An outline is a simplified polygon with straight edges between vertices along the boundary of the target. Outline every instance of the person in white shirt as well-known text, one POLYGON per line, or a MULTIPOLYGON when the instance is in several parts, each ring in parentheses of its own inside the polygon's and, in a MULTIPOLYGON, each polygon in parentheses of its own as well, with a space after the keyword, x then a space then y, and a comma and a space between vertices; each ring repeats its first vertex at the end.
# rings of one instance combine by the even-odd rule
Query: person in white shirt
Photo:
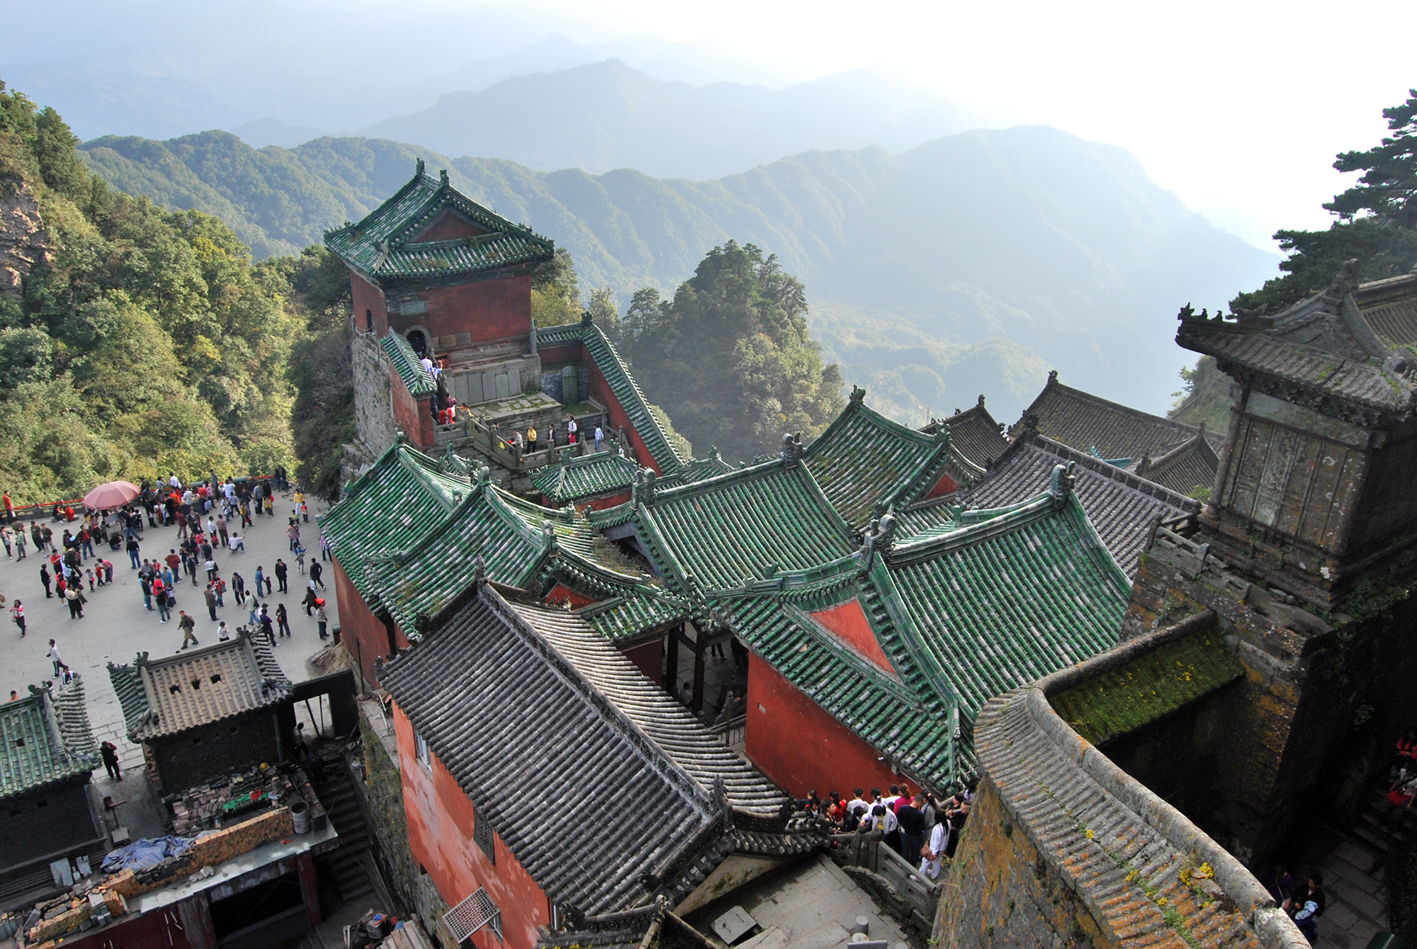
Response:
POLYGON ((922 851, 922 856, 919 872, 932 880, 938 879, 943 858, 948 844, 949 834, 949 823, 942 821, 933 826, 926 844, 922 851))
POLYGON ((430 358, 429 359, 426 355, 420 359, 420 363, 425 370, 431 374, 433 369, 433 364, 430 358))
POLYGON ((568 443, 575 444, 578 430, 578 426, 573 416, 567 423, 568 443))
POLYGON ((231 532, 229 535, 229 547, 232 552, 245 551, 243 537, 237 532, 231 532))

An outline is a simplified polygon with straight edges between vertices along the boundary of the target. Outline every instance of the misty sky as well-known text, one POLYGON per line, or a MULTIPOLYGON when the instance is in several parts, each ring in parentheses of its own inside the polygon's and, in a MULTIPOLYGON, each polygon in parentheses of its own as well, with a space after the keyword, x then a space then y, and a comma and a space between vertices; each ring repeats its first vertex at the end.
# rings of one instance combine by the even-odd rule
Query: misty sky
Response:
POLYGON ((1417 2, 1355 2, 1321 10, 1316 4, 1213 2, 1183 4, 878 2, 723 0, 702 4, 640 0, 537 0, 517 4, 430 0, 421 3, 237 0, 221 4, 139 0, 118 4, 95 0, 0 0, 8 29, 0 33, 0 79, 8 66, 45 60, 133 65, 183 81, 220 74, 224 83, 270 83, 274 100, 292 80, 326 88, 342 84, 407 82, 517 50, 556 31, 581 44, 602 43, 612 54, 635 43, 659 56, 696 62, 703 78, 784 84, 869 65, 883 64, 978 110, 990 125, 1044 122, 1089 139, 1122 145, 1140 158, 1153 178, 1217 223, 1259 244, 1277 227, 1323 228, 1329 219, 1319 206, 1346 183, 1330 166, 1336 151, 1373 145, 1384 131, 1381 108, 1401 102, 1417 79, 1410 38, 1417 32, 1417 2))
POLYGON ((1137 154, 1157 183, 1174 190, 1194 208, 1252 239, 1281 227, 1326 227, 1330 217, 1319 206, 1349 181, 1330 168, 1335 152, 1374 145, 1385 129, 1380 109, 1402 102, 1417 80, 1411 37, 1417 34, 1417 2, 1360 1, 1338 5, 1233 0, 1174 4, 1124 2, 879 2, 718 0, 710 17, 694 4, 625 0, 580 0, 544 6, 550 15, 578 19, 607 33, 638 29, 681 41, 707 40, 737 49, 746 57, 778 63, 809 76, 872 63, 889 63, 953 97, 1010 113, 1021 121, 1053 124, 1082 137, 1119 144, 1137 154))

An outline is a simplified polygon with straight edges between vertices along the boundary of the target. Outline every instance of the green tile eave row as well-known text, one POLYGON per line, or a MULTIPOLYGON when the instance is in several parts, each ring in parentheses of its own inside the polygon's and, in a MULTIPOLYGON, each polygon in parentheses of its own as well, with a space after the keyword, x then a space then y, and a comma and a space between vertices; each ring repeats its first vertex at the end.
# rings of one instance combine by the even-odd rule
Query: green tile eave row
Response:
POLYGON ((856 546, 847 527, 824 500, 804 466, 787 469, 780 462, 770 463, 681 487, 656 496, 652 504, 640 506, 639 519, 650 523, 671 552, 675 561, 705 588, 723 589, 737 585, 745 578, 756 576, 771 563, 787 571, 807 568, 850 552, 856 546))
POLYGON ((600 452, 541 469, 533 476, 532 485, 541 494, 556 503, 577 500, 627 490, 633 483, 638 471, 634 463, 616 453, 600 452))
MULTIPOLYGON (((67 749, 60 734, 59 722, 48 721, 44 696, 30 695, 0 707, 0 799, 6 799, 52 785, 93 769, 97 763, 97 755, 90 734, 84 748, 67 749)), ((87 721, 81 707, 68 713, 84 719, 68 729, 75 734, 87 733, 87 721)), ((50 714, 59 715, 59 702, 50 704, 50 714)))
POLYGON ((430 373, 424 368, 405 337, 402 334, 391 332, 380 339, 380 344, 412 396, 430 395, 436 391, 436 386, 430 373))

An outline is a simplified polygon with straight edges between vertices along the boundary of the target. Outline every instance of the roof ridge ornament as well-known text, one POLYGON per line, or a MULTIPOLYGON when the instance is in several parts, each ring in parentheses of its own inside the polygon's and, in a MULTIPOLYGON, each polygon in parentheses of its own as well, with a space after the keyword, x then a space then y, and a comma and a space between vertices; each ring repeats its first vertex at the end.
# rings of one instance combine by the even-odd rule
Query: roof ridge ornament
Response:
POLYGON ((866 393, 866 388, 858 386, 853 384, 851 393, 849 399, 850 404, 863 404, 866 393))
POLYGON ((784 433, 782 440, 782 450, 781 455, 784 467, 791 469, 797 466, 804 453, 804 449, 801 431, 794 433, 784 433))
POLYGON ((862 545, 858 554, 858 558, 862 570, 869 570, 872 565, 877 551, 883 556, 887 555, 893 546, 893 540, 897 524, 894 514, 889 511, 878 518, 873 518, 868 528, 863 534, 862 545))
POLYGON ((1069 461, 1066 466, 1060 463, 1054 466, 1050 480, 1050 485, 1048 493, 1053 497, 1055 508, 1061 508, 1066 502, 1073 489, 1075 481, 1075 475, 1076 461, 1069 461))
POLYGON ((942 421, 937 424, 933 438, 937 446, 943 449, 948 449, 951 444, 952 438, 949 425, 942 421))
POLYGON ((639 470, 631 487, 631 503, 635 506, 642 504, 648 506, 654 504, 657 475, 653 468, 645 467, 639 470))
POLYGON ((450 186, 449 171, 445 168, 440 170, 439 174, 440 176, 440 186, 445 188, 450 186))
POLYGON ((425 172, 425 162, 423 158, 419 157, 416 158, 415 171, 415 175, 421 177, 425 172))

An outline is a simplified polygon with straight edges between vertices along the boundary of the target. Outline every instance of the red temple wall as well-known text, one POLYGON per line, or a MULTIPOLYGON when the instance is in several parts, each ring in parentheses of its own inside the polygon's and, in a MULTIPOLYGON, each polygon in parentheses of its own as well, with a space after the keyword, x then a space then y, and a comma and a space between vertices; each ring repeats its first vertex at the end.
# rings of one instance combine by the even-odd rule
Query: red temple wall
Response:
POLYGON ((408 435, 410 443, 421 450, 428 451, 435 446, 434 423, 430 409, 431 397, 416 398, 410 393, 399 374, 391 369, 390 374, 390 386, 393 416, 396 425, 408 435))
POLYGON ((489 929, 480 930, 472 939, 477 949, 534 949, 538 938, 536 927, 550 922, 547 897, 506 848, 499 835, 494 838, 495 863, 489 861, 473 838, 475 808, 455 779, 431 751, 428 768, 416 759, 413 726, 396 703, 393 715, 400 760, 401 778, 411 854, 434 882, 442 899, 452 907, 482 886, 501 912, 504 942, 500 942, 489 929))
POLYGON ((375 331, 378 336, 384 336, 388 330, 388 318, 383 293, 356 271, 350 269, 354 321, 359 332, 368 332, 367 321, 367 314, 372 313, 374 320, 375 331))
POLYGON ((943 474, 932 488, 923 496, 922 500, 941 497, 946 497, 955 494, 958 490, 958 484, 947 474, 943 474))
POLYGON ((597 601, 558 582, 545 597, 545 602, 559 604, 569 601, 573 610, 597 601))
POLYGON ((631 491, 626 491, 621 493, 600 498, 594 498, 587 502, 581 503, 587 503, 595 510, 602 510, 617 506, 629 501, 631 497, 631 491))
POLYGON ((747 697, 746 756, 793 796, 804 797, 814 788, 823 798, 832 789, 849 796, 855 787, 887 789, 891 784, 903 785, 907 781, 879 759, 881 753, 853 733, 796 688, 755 653, 750 653, 747 697))
POLYGON ((860 605, 859 600, 853 599, 838 606, 809 614, 818 622, 859 655, 874 663, 892 675, 896 675, 895 669, 883 651, 860 605))
POLYGON ((428 313, 398 318, 393 325, 398 332, 405 332, 413 326, 423 326, 433 337, 468 332, 474 344, 517 337, 528 340, 531 327, 531 275, 503 277, 421 290, 417 294, 428 307, 428 313))
POLYGON ((622 654, 632 662, 645 676, 658 685, 663 685, 664 646, 662 637, 647 642, 621 649, 622 654))
POLYGON ((375 666, 377 658, 389 655, 388 634, 383 622, 374 616, 335 556, 333 564, 335 589, 339 611, 341 645, 360 665, 367 682, 376 683, 375 666))

